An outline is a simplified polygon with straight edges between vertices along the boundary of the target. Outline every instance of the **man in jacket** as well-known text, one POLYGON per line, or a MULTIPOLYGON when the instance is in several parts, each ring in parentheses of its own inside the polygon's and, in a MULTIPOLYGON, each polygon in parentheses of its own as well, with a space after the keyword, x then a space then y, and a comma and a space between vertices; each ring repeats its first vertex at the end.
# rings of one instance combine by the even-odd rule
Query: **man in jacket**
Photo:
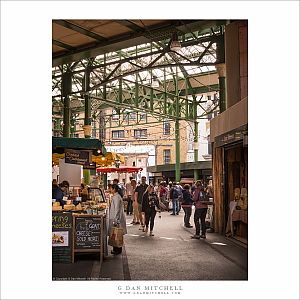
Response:
POLYGON ((188 228, 192 228, 193 227, 190 223, 190 219, 192 211, 193 200, 190 191, 190 185, 186 184, 183 189, 183 200, 181 205, 183 209, 185 214, 184 219, 184 226, 188 228))
POLYGON ((134 199, 138 204, 138 209, 140 224, 141 225, 139 229, 144 231, 145 224, 142 212, 142 205, 143 195, 145 192, 148 186, 148 184, 146 184, 146 177, 144 176, 142 176, 141 180, 141 184, 140 184, 136 187, 134 195, 134 199))

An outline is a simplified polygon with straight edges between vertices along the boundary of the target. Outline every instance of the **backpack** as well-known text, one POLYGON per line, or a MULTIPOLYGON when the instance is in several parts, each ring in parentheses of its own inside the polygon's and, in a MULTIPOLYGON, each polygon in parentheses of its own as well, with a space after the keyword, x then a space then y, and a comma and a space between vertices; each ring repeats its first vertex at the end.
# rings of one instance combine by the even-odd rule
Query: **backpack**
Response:
POLYGON ((199 197, 199 201, 208 201, 208 196, 206 192, 204 191, 200 191, 199 194, 198 199, 199 197))
POLYGON ((180 198, 182 198, 183 197, 181 188, 176 186, 177 187, 174 187, 173 195, 173 199, 180 198))

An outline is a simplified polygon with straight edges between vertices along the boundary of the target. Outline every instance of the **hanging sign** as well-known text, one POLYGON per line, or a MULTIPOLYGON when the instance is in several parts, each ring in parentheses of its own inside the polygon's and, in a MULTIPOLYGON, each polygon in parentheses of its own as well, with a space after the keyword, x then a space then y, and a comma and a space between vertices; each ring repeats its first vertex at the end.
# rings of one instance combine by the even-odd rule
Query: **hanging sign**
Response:
POLYGON ((92 163, 87 163, 83 165, 83 169, 91 169, 95 170, 96 168, 96 163, 94 162, 90 162, 92 163))
POLYGON ((70 149, 66 149, 65 152, 65 163, 73 164, 77 164, 82 165, 89 164, 91 161, 91 152, 89 151, 78 150, 70 149))

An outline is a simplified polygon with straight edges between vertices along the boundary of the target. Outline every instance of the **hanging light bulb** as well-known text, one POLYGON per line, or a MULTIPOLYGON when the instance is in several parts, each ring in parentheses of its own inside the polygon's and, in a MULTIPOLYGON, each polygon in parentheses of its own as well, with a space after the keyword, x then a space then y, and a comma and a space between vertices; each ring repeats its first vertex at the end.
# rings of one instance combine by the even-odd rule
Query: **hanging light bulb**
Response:
POLYGON ((160 87, 159 86, 159 82, 157 78, 157 76, 153 75, 152 80, 152 84, 150 85, 154 88, 160 87))
POLYGON ((176 32, 174 34, 173 32, 172 39, 170 46, 170 50, 175 51, 179 51, 181 49, 181 45, 179 41, 178 40, 178 36, 176 32))

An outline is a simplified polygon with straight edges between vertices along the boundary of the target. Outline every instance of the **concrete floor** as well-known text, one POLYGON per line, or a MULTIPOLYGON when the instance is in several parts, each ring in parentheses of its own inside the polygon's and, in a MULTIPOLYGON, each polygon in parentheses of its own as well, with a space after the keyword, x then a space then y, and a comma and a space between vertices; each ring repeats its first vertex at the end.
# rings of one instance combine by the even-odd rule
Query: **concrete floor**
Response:
POLYGON ((64 280, 73 280, 69 278, 84 278, 89 277, 93 280, 131 280, 135 281, 142 280, 247 280, 248 276, 248 252, 246 247, 242 247, 221 235, 214 233, 207 233, 207 238, 198 240, 190 239, 195 232, 194 228, 190 229, 183 227, 183 219, 184 213, 182 212, 177 216, 172 216, 167 212, 161 212, 161 219, 157 213, 154 230, 155 236, 151 237, 139 230, 139 225, 131 225, 132 216, 127 216, 127 227, 128 233, 125 237, 125 244, 122 255, 114 256, 110 254, 111 247, 109 245, 109 254, 104 260, 100 269, 99 260, 95 257, 84 257, 76 259, 75 264, 53 264, 53 278, 57 280, 64 277, 64 280))
POLYGON ((129 272, 131 280, 247 280, 247 249, 239 247, 218 234, 212 233, 207 233, 207 239, 194 240, 190 238, 195 232, 194 228, 188 229, 183 226, 183 211, 177 216, 171 216, 168 212, 161 213, 161 218, 156 217, 154 231, 155 237, 146 236, 142 231, 138 230, 139 225, 128 225, 128 233, 125 237, 125 246, 128 263, 129 272))

